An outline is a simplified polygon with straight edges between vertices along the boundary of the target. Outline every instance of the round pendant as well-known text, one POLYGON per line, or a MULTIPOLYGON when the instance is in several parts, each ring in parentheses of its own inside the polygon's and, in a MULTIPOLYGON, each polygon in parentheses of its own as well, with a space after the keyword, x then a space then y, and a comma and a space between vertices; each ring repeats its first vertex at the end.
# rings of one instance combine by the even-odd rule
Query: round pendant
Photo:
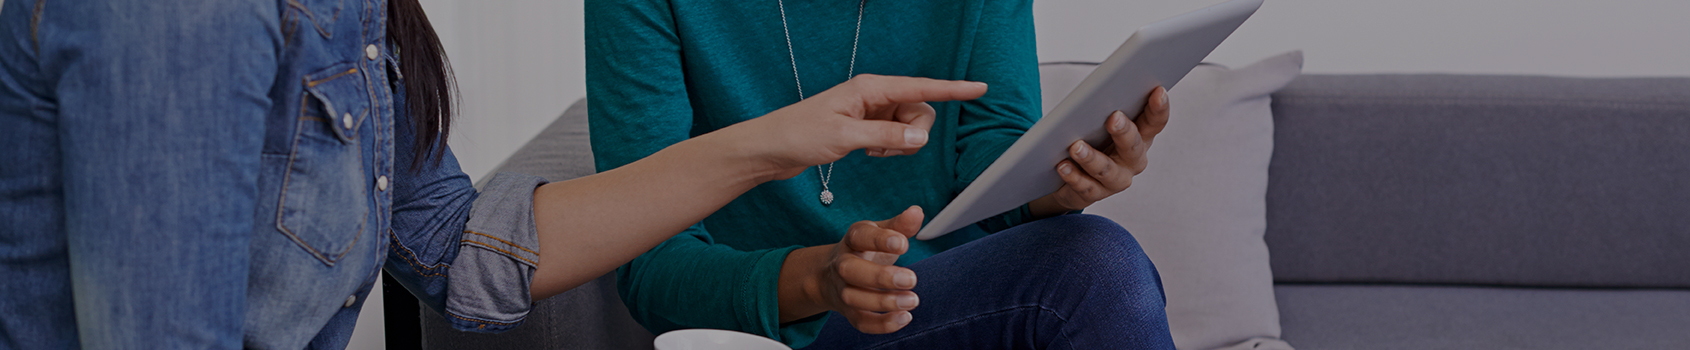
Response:
POLYGON ((819 197, 822 204, 826 205, 830 205, 833 200, 834 200, 834 196, 831 191, 825 190, 821 192, 819 197))

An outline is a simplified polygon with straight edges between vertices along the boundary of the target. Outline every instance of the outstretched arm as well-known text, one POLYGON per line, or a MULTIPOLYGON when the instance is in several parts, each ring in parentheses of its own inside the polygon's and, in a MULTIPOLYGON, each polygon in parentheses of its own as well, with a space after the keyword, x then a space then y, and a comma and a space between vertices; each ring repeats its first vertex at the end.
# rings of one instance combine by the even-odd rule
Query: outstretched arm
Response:
POLYGON ((810 166, 832 162, 857 149, 869 149, 878 154, 913 154, 927 142, 927 130, 933 122, 934 112, 924 101, 968 100, 986 93, 985 83, 863 75, 806 100, 752 120, 677 143, 636 162, 595 175, 541 186, 535 192, 534 217, 540 240, 540 260, 531 289, 535 300, 558 294, 608 272, 694 224, 761 182, 794 177, 810 166))

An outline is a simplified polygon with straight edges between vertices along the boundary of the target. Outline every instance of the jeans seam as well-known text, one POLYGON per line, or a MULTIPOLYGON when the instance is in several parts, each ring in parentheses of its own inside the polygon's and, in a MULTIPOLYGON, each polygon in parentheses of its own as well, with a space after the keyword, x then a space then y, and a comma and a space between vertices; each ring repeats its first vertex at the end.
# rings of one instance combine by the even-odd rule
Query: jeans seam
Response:
MULTIPOLYGON (((302 3, 297 0, 288 0, 287 5, 296 9, 305 15, 306 19, 310 21, 315 29, 326 39, 332 39, 332 33, 326 30, 317 19, 314 12, 313 12, 302 3)), ((337 9, 332 20, 338 20, 339 10, 337 9)))
POLYGON ((408 263, 416 274, 427 277, 446 277, 446 274, 442 272, 434 272, 435 269, 444 268, 449 268, 450 264, 441 263, 431 266, 422 263, 415 258, 415 253, 399 241, 395 233, 390 228, 389 233, 393 246, 407 254, 400 254, 400 258, 408 263))
POLYGON ((460 320, 479 324, 479 328, 484 328, 489 324, 504 326, 514 325, 523 321, 527 316, 518 317, 517 319, 510 322, 504 322, 485 320, 474 319, 459 315, 455 312, 448 310, 444 313, 460 320))
MULTIPOLYGON (((897 338, 891 339, 867 347, 864 349, 881 349, 918 336, 935 331, 955 326, 962 323, 972 321, 980 318, 1027 309, 1036 309, 1036 310, 1049 313, 1065 324, 1068 320, 1055 310, 1036 304, 1031 305, 1023 305, 1013 306, 993 311, 975 314, 967 317, 958 319, 917 332, 908 334, 897 338)), ((1066 338, 1066 335, 1059 331, 1057 336, 1066 338)))
POLYGON ((31 17, 30 30, 30 34, 34 52, 38 61, 41 57, 39 29, 41 21, 43 16, 45 0, 37 0, 34 5, 31 17))
POLYGON ((313 87, 322 83, 344 76, 348 74, 355 73, 358 71, 358 67, 352 67, 345 71, 340 72, 324 78, 312 80, 307 80, 304 85, 308 88, 313 87))
POLYGON ((539 265, 535 261, 519 256, 503 249, 498 248, 486 243, 467 239, 461 241, 461 243, 477 245, 503 254, 508 257, 522 261, 534 266, 539 265))
POLYGON ((483 233, 478 232, 470 230, 463 231, 464 232, 489 238, 511 246, 517 249, 537 255, 539 255, 539 253, 533 250, 531 250, 522 246, 497 237, 483 233))

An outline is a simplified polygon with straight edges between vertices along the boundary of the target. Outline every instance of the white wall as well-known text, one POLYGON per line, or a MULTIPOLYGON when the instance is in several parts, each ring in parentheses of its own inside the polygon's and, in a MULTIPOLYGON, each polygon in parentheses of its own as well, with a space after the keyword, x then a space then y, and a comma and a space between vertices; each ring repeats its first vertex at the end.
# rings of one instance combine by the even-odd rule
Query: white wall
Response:
MULTIPOLYGON (((1238 65, 1291 49, 1305 49, 1307 73, 1401 72, 1504 73, 1588 76, 1690 75, 1690 0, 1546 0, 1267 0, 1267 4, 1209 59, 1223 64, 1238 65)), ((459 0, 422 0, 444 37, 465 99, 451 142, 465 171, 478 180, 576 100, 585 96, 582 48, 582 6, 579 0, 510 0, 494 2, 459 0)), ((1221 0, 1047 0, 1035 2, 1040 57, 1044 60, 1101 60, 1135 28, 1155 20, 1216 3, 1221 0)))
POLYGON ((584 75, 582 1, 508 0, 495 2, 448 0, 422 0, 441 34, 456 73, 462 95, 461 117, 457 119, 450 142, 464 170, 476 181, 535 135, 576 100, 585 97, 584 75))
MULTIPOLYGON (((1612 76, 1665 75, 1690 76, 1690 1, 1676 0, 1548 1, 1520 0, 1267 0, 1261 9, 1208 59, 1228 65, 1242 64, 1289 49, 1305 49, 1307 73, 1419 72, 1612 76)), ((1153 1, 1044 1, 1035 3, 1040 57, 1047 60, 1101 60, 1137 26, 1222 1, 1218 0, 1157 0, 1153 1)))
MULTIPOLYGON (((1208 59, 1234 67, 1293 48, 1306 50, 1305 72, 1317 73, 1423 72, 1602 76, 1690 75, 1690 1, 1676 0, 1268 0, 1261 10, 1208 59)), ((572 102, 585 96, 581 0, 509 0, 494 2, 462 0, 422 0, 450 55, 464 97, 450 143, 466 173, 478 180, 542 129, 572 102)), ((1034 3, 1041 60, 1101 60, 1136 28, 1155 20, 1221 2, 1217 0, 1045 0, 1034 3)), ((352 349, 380 349, 379 334, 355 340, 352 349)), ((365 313, 379 313, 379 303, 369 303, 365 313)))

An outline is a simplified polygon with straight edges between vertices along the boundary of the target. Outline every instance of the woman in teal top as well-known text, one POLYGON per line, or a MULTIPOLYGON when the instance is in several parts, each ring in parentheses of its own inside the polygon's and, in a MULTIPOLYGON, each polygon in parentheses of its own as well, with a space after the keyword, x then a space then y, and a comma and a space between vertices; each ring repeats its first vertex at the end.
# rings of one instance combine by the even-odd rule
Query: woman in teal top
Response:
POLYGON ((722 328, 760 334, 797 347, 854 347, 894 341, 901 346, 959 346, 958 339, 985 341, 978 346, 1170 347, 1158 276, 1129 234, 1105 218, 1068 214, 1125 188, 1144 165, 1143 152, 1166 119, 1165 93, 1158 90, 1136 124, 1117 114, 1108 120, 1115 145, 1100 151, 1078 142, 1071 151, 1075 157, 1056 168, 1070 184, 1049 196, 935 240, 914 242, 903 237, 855 237, 860 228, 879 226, 912 235, 926 213, 937 213, 1036 121, 1041 112, 1031 6, 1029 1, 761 1, 695 2, 590 0, 586 4, 587 66, 592 145, 599 171, 617 168, 683 140, 756 117, 864 73, 978 81, 991 86, 985 96, 971 101, 936 103, 930 142, 916 153, 870 150, 807 171, 791 179, 763 184, 618 270, 622 296, 636 320, 655 332, 684 328, 722 328), (877 224, 858 220, 894 218, 877 224))

